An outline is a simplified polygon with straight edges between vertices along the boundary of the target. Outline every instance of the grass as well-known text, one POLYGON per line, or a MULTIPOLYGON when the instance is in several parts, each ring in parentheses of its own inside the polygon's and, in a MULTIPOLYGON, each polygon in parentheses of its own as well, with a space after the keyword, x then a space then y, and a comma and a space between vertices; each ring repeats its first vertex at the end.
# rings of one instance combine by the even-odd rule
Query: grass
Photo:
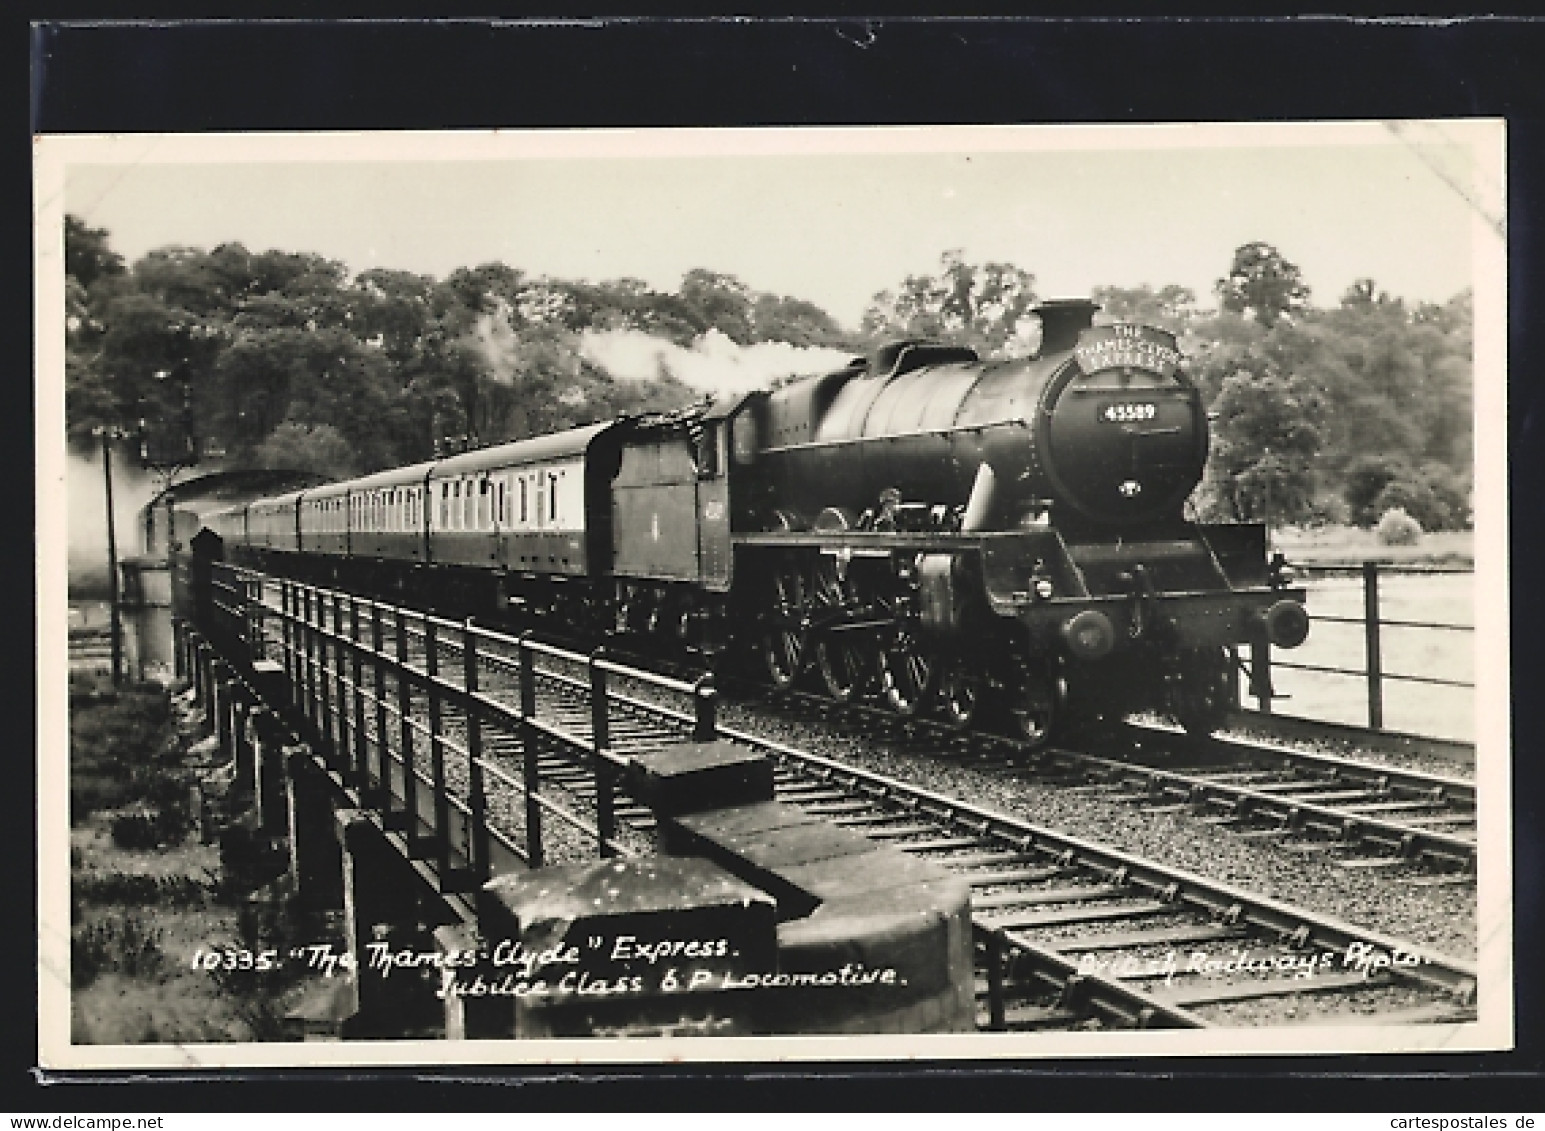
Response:
MULTIPOLYGON (((303 965, 291 963, 272 971, 209 971, 194 964, 197 953, 226 948, 256 952, 321 941, 342 945, 328 924, 293 913, 271 884, 283 864, 249 824, 232 823, 214 844, 190 837, 189 787, 199 780, 183 762, 189 746, 165 691, 158 687, 114 689, 104 680, 82 675, 71 682, 71 916, 72 1042, 121 1044, 262 1041, 284 1039, 284 1017, 307 975, 303 965)), ((224 800, 216 795, 212 812, 222 814, 224 800)))

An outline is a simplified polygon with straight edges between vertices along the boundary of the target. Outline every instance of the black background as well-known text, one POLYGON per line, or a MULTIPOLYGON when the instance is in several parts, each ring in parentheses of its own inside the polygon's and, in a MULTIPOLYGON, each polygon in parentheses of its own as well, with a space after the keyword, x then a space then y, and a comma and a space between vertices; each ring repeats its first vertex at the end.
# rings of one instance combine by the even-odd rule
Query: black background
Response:
MULTIPOLYGON (((177 1080, 144 1074, 132 1081, 36 1075, 36 1032, 23 1005, 36 992, 34 938, 23 927, 9 936, 4 1107, 15 1113, 320 1108, 359 1110, 748 1108, 762 1112, 836 1106, 1047 1110, 1332 1109, 1467 1114, 1541 1109, 1541 774, 1541 536, 1545 502, 1540 275, 1545 195, 1545 24, 1517 19, 1386 21, 1322 17, 1257 20, 1192 17, 1161 19, 594 20, 581 23, 398 22, 118 23, 12 21, 11 107, 28 106, 27 133, 612 126, 1204 121, 1492 116, 1508 119, 1510 545, 1514 688, 1515 950, 1519 1051, 1509 1054, 1426 1057, 1232 1058, 958 1064, 503 1070, 497 1083, 468 1080, 494 1070, 401 1069, 375 1075, 307 1072, 177 1080)), ((6 791, 7 907, 33 907, 32 811, 21 783, 6 791)), ((1 387, 16 484, 31 447, 29 360, 18 355, 1 387)), ((14 490, 5 514, 15 525, 9 592, 17 605, 34 582, 23 547, 32 494, 14 490)), ((30 290, 31 228, 20 204, 8 208, 7 245, 19 296, 30 290)), ((22 718, 33 673, 31 648, 13 632, 10 712, 22 718)), ((14 343, 31 341, 31 311, 19 299, 6 303, 14 343)), ((13 183, 30 185, 25 139, 13 136, 13 183)), ((28 773, 19 740, 6 751, 16 779, 28 773)))

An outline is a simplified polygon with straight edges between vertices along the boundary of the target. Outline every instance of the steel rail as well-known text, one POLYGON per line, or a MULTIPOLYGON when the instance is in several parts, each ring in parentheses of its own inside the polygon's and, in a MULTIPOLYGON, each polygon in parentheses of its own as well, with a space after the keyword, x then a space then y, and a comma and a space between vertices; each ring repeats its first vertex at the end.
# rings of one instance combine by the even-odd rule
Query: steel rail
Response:
MULTIPOLYGON (((1476 802, 1476 788, 1474 780, 1413 770, 1388 764, 1364 761, 1343 756, 1215 734, 1207 743, 1238 759, 1255 758, 1268 761, 1282 762, 1327 773, 1344 780, 1382 788, 1414 798, 1435 797, 1474 809, 1476 802)), ((1168 724, 1143 721, 1128 721, 1125 727, 1142 735, 1184 742, 1189 738, 1179 729, 1168 724)))
MULTIPOLYGON (((1353 808, 1316 803, 1312 797, 1284 796, 1257 788, 1250 784, 1215 780, 1206 776, 1080 753, 1081 764, 1103 768, 1114 778, 1143 779, 1151 796, 1178 796, 1190 804, 1226 805, 1238 819, 1268 817, 1276 819, 1286 831, 1313 827, 1332 834, 1335 839, 1350 842, 1373 841, 1392 849, 1403 858, 1431 856, 1474 867, 1477 848, 1474 838, 1407 825, 1358 812, 1353 808)), ((1306 781, 1299 783, 1301 793, 1332 783, 1306 781)), ((1380 795, 1364 793, 1370 799, 1380 795)))

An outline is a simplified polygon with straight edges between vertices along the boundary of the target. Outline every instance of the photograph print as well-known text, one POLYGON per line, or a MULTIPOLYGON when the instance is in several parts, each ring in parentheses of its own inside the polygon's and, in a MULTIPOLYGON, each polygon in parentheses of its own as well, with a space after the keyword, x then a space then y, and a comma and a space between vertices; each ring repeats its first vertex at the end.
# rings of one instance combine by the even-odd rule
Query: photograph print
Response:
POLYGON ((1221 125, 51 136, 36 141, 38 486, 40 505, 39 1055, 47 1068, 569 1063, 1461 1051, 1512 1047, 1502 122, 1455 120, 1221 125))

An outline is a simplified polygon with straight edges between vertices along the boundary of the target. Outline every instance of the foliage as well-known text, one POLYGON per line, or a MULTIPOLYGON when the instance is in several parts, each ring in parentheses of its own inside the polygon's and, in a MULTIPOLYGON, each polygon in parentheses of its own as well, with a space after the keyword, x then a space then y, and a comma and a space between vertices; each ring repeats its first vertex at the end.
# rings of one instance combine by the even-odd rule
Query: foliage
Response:
POLYGON ((134 810, 118 813, 112 819, 109 832, 116 847, 132 850, 150 850, 182 843, 193 824, 191 817, 185 806, 173 804, 152 809, 134 810))
POLYGON ((1285 316, 1295 316, 1305 308, 1311 291, 1302 281, 1300 268, 1288 261, 1272 244, 1253 242, 1237 247, 1227 276, 1216 281, 1215 290, 1225 311, 1247 314, 1269 329, 1285 316))
POLYGON ((356 472, 353 449, 346 438, 333 426, 326 424, 309 424, 288 420, 277 425, 253 451, 253 460, 257 467, 314 471, 334 479, 347 478, 356 472))
POLYGON ((80 873, 77 865, 72 867, 72 896, 86 904, 103 905, 181 907, 202 907, 208 902, 209 887, 194 876, 178 873, 164 875, 116 871, 80 873))
MULTIPOLYGON (((185 442, 189 427, 204 448, 224 451, 228 467, 297 468, 340 477, 639 412, 681 407, 698 396, 663 365, 650 381, 622 380, 587 356, 586 335, 628 329, 686 348, 714 333, 741 347, 768 342, 859 351, 903 335, 969 345, 986 358, 1023 356, 1036 347, 1035 274, 1013 263, 968 261, 959 249, 942 254, 936 272, 912 275, 872 298, 857 334, 845 330, 820 307, 796 297, 757 291, 733 275, 696 267, 670 292, 631 278, 591 281, 541 277, 498 262, 456 269, 442 279, 378 267, 351 277, 343 265, 317 255, 223 244, 210 250, 165 246, 128 265, 111 249, 109 233, 66 217, 66 405, 70 439, 84 445, 94 426, 111 424, 185 442)), ((1332 521, 1342 509, 1363 527, 1398 505, 1429 530, 1462 529, 1469 524, 1473 300, 1468 290, 1441 304, 1409 305, 1367 277, 1356 280, 1333 307, 1314 308, 1298 267, 1269 242, 1241 244, 1215 290, 1221 309, 1202 312, 1192 291, 1174 284, 1095 287, 1099 321, 1141 321, 1176 332, 1205 403, 1216 416, 1213 458, 1192 512, 1226 520, 1270 517, 1274 523, 1332 521)), ((121 790, 98 778, 106 802, 122 803, 121 790)))
POLYGON ((139 802, 166 813, 162 829, 170 836, 177 823, 186 819, 188 775, 176 765, 176 738, 171 726, 169 701, 165 691, 128 688, 114 692, 78 682, 72 686, 70 718, 70 798, 72 823, 81 824, 95 811, 122 807, 139 802))
POLYGON ((1415 545, 1424 533, 1421 524, 1401 508, 1395 507, 1386 511, 1379 521, 1376 532, 1378 540, 1382 545, 1415 545))
POLYGON ((1320 391, 1301 372, 1285 364, 1269 339, 1248 348, 1221 353, 1208 360, 1224 372, 1212 410, 1215 415, 1212 452, 1213 474, 1218 477, 1218 491, 1230 519, 1278 524, 1302 522, 1312 518, 1315 487, 1314 464, 1322 445, 1326 406, 1320 391))
POLYGON ((877 292, 863 317, 861 329, 873 345, 888 337, 924 337, 971 347, 986 358, 1030 352, 1025 335, 1034 328, 1035 279, 1032 274, 1010 264, 990 262, 978 265, 966 262, 960 249, 943 252, 938 275, 909 275, 898 290, 877 292))
POLYGON ((272 838, 263 833, 251 817, 230 824, 220 830, 219 845, 222 879, 215 895, 223 902, 243 903, 249 893, 272 881, 283 873, 288 863, 288 856, 275 845, 272 838))
POLYGON ((73 989, 84 989, 104 973, 115 972, 133 978, 151 976, 161 970, 165 957, 161 948, 162 932, 149 924, 138 913, 126 912, 99 919, 76 930, 72 936, 71 955, 71 980, 73 989))
POLYGON ((1418 467, 1411 466, 1404 454, 1385 452, 1358 457, 1346 468, 1344 492, 1351 521, 1360 526, 1371 527, 1390 509, 1398 508, 1417 520, 1425 531, 1468 529, 1470 522, 1467 476, 1442 464, 1430 461, 1418 467))
POLYGON ((1196 296, 1190 289, 1176 285, 1167 285, 1156 290, 1146 282, 1136 287, 1098 286, 1092 289, 1091 298, 1102 307, 1095 320, 1099 325, 1122 321, 1133 321, 1158 327, 1178 334, 1184 332, 1196 315, 1196 296))

